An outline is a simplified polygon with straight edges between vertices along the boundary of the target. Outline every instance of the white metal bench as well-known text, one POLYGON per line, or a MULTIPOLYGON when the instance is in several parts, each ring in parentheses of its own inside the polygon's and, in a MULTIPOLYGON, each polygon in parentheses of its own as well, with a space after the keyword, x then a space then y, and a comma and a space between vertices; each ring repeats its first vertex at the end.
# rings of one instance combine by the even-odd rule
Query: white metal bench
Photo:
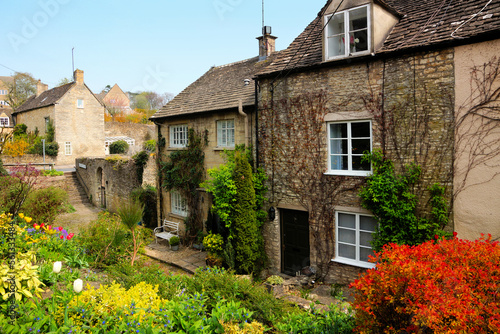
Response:
POLYGON ((163 225, 154 229, 155 239, 156 243, 158 243, 158 238, 164 239, 168 241, 170 247, 170 239, 175 236, 179 237, 179 223, 168 221, 165 218, 163 221, 163 225))

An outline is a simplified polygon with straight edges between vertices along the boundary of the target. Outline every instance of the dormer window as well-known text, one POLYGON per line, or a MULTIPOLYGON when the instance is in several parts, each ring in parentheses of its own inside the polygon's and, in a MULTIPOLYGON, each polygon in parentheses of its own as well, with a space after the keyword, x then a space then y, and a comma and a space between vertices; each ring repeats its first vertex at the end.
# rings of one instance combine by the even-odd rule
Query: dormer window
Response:
POLYGON ((326 55, 325 59, 328 60, 369 53, 371 48, 370 14, 369 16, 370 8, 368 4, 364 6, 358 7, 340 12, 333 15, 327 15, 325 18, 326 29, 325 30, 325 45, 326 55))

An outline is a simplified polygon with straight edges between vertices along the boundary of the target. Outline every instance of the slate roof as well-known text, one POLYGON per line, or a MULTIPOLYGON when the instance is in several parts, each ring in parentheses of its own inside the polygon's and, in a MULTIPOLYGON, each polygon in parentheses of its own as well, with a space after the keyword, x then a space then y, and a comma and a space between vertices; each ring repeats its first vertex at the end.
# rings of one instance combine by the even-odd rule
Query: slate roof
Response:
POLYGON ((255 88, 253 79, 254 75, 270 62, 279 53, 275 53, 266 60, 259 62, 257 57, 242 61, 220 66, 215 66, 211 68, 202 76, 190 85, 151 117, 152 120, 156 119, 181 115, 193 114, 226 109, 237 108, 241 98, 243 106, 251 106, 255 104, 255 88), (249 85, 245 85, 245 79, 250 79, 249 85))
MULTIPOLYGON (((479 38, 500 38, 500 0, 374 0, 382 4, 385 4, 401 15, 401 19, 392 30, 381 49, 376 51, 377 54, 385 54, 398 51, 446 44, 450 45, 470 43, 479 38)), ((332 0, 329 0, 314 20, 290 45, 287 49, 282 51, 279 57, 267 67, 256 75, 263 75, 293 68, 300 68, 318 65, 322 62, 322 43, 323 13, 332 0)))
POLYGON ((38 96, 33 95, 12 114, 15 114, 39 108, 45 107, 56 104, 76 83, 72 82, 46 91, 38 96))

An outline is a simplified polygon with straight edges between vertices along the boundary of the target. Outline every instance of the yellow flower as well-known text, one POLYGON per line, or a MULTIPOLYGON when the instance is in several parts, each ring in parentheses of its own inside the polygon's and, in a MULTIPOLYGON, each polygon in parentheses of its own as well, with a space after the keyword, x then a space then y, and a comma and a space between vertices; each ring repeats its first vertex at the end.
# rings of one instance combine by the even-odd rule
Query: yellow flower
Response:
MULTIPOLYGON (((30 223, 32 220, 32 218, 30 217, 24 217, 24 220, 28 223, 30 223)), ((22 216, 21 218, 23 218, 22 216)))
POLYGON ((24 218, 24 214, 23 213, 19 213, 19 217, 23 219, 24 218))

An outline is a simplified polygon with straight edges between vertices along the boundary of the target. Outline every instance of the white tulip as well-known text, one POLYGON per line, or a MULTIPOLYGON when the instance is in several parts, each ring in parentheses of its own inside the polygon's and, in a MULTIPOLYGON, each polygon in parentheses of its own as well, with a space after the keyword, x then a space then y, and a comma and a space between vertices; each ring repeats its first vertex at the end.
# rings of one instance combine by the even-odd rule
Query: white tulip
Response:
POLYGON ((80 279, 76 279, 74 282, 73 286, 74 292, 79 293, 82 291, 83 285, 83 281, 80 279))
POLYGON ((59 273, 61 270, 62 266, 62 262, 60 261, 56 261, 55 263, 54 261, 53 268, 53 272, 55 273, 59 273))

